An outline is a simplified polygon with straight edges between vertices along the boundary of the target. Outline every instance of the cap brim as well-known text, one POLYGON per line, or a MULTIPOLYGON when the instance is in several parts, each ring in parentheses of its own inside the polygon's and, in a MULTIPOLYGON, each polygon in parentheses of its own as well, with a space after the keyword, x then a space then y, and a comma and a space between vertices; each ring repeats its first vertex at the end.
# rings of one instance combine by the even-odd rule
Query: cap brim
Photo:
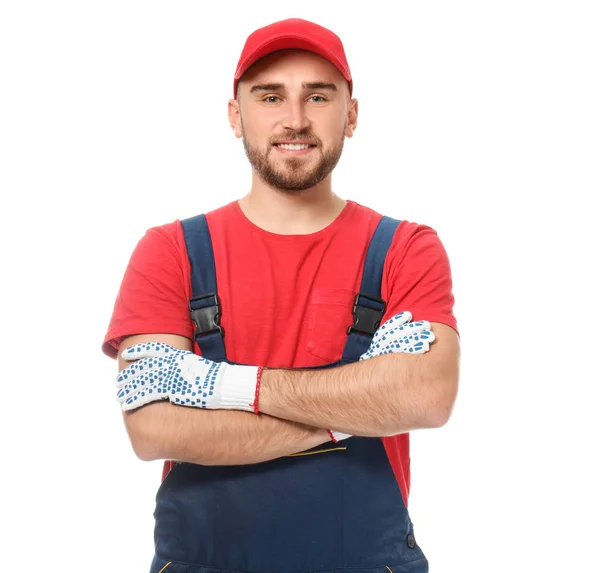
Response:
POLYGON ((289 49, 299 49, 313 52, 327 60, 339 70, 350 85, 350 90, 352 90, 352 80, 350 72, 346 65, 338 58, 336 54, 311 38, 308 38, 297 35, 283 35, 273 38, 259 46, 242 61, 239 64, 234 77, 234 94, 239 80, 250 67, 265 56, 277 51, 289 49))

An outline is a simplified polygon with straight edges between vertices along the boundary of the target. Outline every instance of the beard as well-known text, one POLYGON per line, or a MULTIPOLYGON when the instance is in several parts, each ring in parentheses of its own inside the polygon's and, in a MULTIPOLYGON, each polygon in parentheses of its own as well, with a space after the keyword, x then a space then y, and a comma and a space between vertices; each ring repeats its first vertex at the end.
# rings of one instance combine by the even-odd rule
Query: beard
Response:
POLYGON ((254 171, 270 186, 277 189, 290 192, 301 191, 314 187, 328 176, 336 166, 341 156, 345 139, 344 130, 341 137, 333 148, 324 152, 320 140, 315 136, 306 132, 297 132, 289 131, 269 143, 269 147, 265 150, 251 144, 247 140, 245 133, 242 128, 242 138, 246 155, 254 171), (311 153, 320 155, 317 164, 311 167, 307 166, 308 161, 301 157, 284 157, 281 165, 277 165, 271 154, 276 152, 272 143, 283 140, 292 142, 296 140, 309 141, 316 146, 311 153))

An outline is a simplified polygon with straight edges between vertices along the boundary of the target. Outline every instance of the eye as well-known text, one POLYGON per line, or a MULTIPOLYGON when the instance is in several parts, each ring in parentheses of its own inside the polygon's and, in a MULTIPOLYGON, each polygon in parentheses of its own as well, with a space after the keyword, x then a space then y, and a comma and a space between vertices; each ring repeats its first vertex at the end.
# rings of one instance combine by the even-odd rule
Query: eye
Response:
POLYGON ((267 96, 262 100, 268 103, 275 103, 281 99, 277 96, 273 95, 268 95, 270 96, 267 96))
POLYGON ((318 95, 312 95, 314 96, 310 96, 309 100, 315 103, 322 103, 327 101, 327 100, 324 96, 318 95))

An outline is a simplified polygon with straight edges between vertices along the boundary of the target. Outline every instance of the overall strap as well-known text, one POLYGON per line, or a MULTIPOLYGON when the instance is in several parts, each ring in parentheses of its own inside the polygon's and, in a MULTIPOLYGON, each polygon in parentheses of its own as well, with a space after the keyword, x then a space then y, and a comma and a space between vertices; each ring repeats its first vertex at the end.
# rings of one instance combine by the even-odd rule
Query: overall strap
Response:
POLYGON ((191 279, 192 297, 189 301, 190 316, 196 327, 193 339, 198 343, 203 357, 211 360, 220 362, 226 360, 226 352, 223 338, 224 332, 220 325, 221 307, 217 292, 217 283, 214 257, 211 239, 205 215, 201 214, 181 221, 189 260, 191 268, 191 279))
POLYGON ((385 312, 386 302, 381 299, 381 287, 384 264, 386 256, 396 230, 400 221, 384 216, 380 221, 372 237, 367 251, 360 290, 355 299, 353 312, 354 324, 348 328, 348 335, 341 361, 345 363, 357 361, 363 353, 368 350, 374 334, 379 326, 385 312))

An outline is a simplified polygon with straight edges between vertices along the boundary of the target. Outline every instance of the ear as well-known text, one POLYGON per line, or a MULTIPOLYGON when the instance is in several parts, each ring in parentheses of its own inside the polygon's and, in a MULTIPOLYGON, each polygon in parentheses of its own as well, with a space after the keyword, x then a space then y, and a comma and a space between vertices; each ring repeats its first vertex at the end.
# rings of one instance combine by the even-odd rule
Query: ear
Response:
POLYGON ((352 137, 357 126, 358 107, 358 103, 357 99, 350 99, 348 106, 347 117, 345 134, 348 139, 352 137))
POLYGON ((228 116, 230 125, 236 138, 242 138, 242 131, 241 118, 239 106, 239 102, 234 99, 230 99, 228 103, 228 116))

